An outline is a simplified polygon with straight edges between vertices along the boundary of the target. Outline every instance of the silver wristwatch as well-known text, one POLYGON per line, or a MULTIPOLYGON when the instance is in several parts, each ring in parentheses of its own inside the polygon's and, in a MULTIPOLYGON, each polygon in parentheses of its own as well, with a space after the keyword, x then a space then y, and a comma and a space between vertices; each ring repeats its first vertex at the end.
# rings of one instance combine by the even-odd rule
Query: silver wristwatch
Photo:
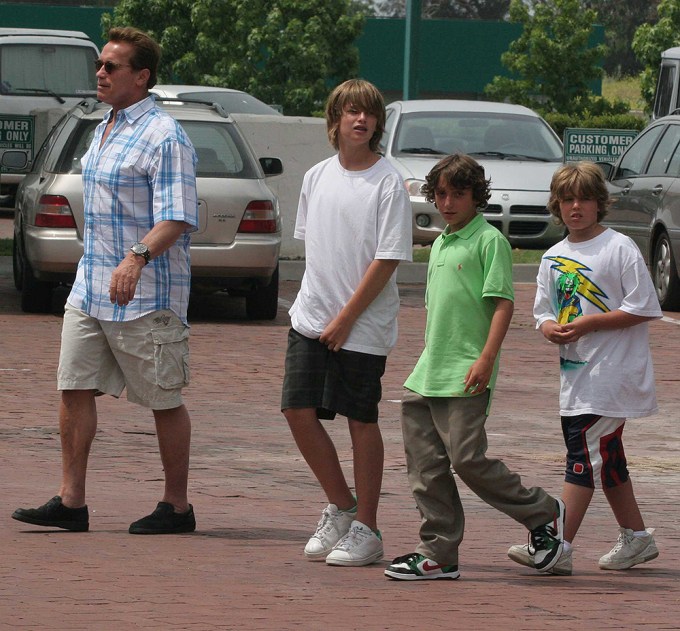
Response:
POLYGON ((141 242, 137 242, 130 247, 130 251, 132 251, 134 255, 140 256, 144 258, 146 265, 150 260, 151 254, 149 249, 147 245, 141 242))

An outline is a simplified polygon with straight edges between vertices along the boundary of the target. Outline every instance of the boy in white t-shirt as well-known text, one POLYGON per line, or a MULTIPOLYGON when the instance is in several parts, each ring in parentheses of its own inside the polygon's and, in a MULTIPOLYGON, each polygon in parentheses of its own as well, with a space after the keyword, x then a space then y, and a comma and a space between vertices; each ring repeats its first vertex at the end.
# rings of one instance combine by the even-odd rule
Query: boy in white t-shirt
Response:
MULTIPOLYGON (((538 273, 534 315, 541 333, 560 348, 560 411, 567 454, 563 500, 566 506, 565 539, 563 555, 553 573, 572 574, 572 543, 584 517, 596 486, 601 486, 620 527, 620 533, 615 547, 598 561, 601 569, 626 569, 658 557, 652 528, 646 529, 629 479, 622 439, 625 419, 650 415, 657 411, 653 369, 648 339, 648 321, 663 317, 654 287, 640 251, 631 239, 599 224, 610 202, 602 171, 592 162, 563 165, 553 176, 548 210, 568 229, 569 236, 544 253, 538 273)), ((517 562, 529 566, 533 564, 531 546, 512 546, 507 554, 517 562)))
POLYGON ((338 154, 312 167, 303 179, 294 236, 305 241, 306 268, 296 300, 289 311, 291 318, 281 407, 300 451, 326 494, 329 502, 303 552, 309 560, 325 560, 328 565, 365 566, 383 558, 383 541, 377 526, 377 509, 382 481, 384 450, 377 419, 386 356, 396 342, 399 299, 396 282, 396 269, 400 260, 412 260, 412 210, 401 176, 376 150, 384 129, 385 111, 382 95, 372 84, 362 80, 349 80, 333 90, 325 107, 329 139, 338 154), (352 444, 356 500, 343 474, 335 446, 319 419, 333 419, 337 413, 347 417, 352 444))

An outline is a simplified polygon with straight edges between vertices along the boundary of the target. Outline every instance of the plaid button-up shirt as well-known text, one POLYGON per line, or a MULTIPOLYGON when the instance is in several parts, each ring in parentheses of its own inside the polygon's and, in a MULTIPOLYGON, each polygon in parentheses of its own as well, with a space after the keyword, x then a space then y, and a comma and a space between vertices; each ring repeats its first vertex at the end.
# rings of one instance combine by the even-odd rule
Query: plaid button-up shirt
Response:
POLYGON ((152 96, 118 112, 114 126, 103 145, 101 139, 112 112, 108 112, 103 121, 96 129, 92 143, 82 159, 85 209, 84 252, 68 302, 95 318, 110 321, 128 321, 161 309, 170 309, 186 323, 190 286, 189 231, 185 232, 175 244, 144 267, 134 298, 128 305, 122 307, 110 302, 109 287, 112 273, 128 252, 131 245, 141 240, 157 222, 168 220, 187 222, 196 229, 198 218, 195 172, 196 156, 193 146, 178 122, 156 106, 152 96))

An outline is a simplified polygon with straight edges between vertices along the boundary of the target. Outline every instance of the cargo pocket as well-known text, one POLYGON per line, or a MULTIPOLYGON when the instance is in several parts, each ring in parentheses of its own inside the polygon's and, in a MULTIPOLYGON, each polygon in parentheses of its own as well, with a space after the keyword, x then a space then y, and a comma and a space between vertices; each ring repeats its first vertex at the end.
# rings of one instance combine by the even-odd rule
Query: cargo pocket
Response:
POLYGON ((188 345, 189 331, 188 327, 182 326, 173 326, 161 329, 152 329, 151 333, 154 344, 154 354, 156 377, 156 382, 159 387, 170 390, 188 385, 190 380, 189 363, 189 349, 188 345))

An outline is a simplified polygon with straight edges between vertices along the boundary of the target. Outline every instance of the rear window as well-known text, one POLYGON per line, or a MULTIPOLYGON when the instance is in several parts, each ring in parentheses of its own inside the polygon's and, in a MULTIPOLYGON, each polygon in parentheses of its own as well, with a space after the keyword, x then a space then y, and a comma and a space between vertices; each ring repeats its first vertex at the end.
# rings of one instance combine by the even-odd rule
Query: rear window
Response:
MULTIPOLYGON (((182 126, 193 143, 198 158, 197 169, 197 177, 254 179, 260 177, 259 170, 233 125, 198 121, 181 121, 182 126)), ((98 120, 86 120, 81 122, 66 144, 56 172, 76 174, 82 173, 81 159, 87 150, 92 141, 98 120)))
POLYGON ((93 62, 97 58, 94 49, 88 47, 48 44, 7 44, 0 47, 0 93, 7 95, 20 95, 36 91, 49 91, 62 96, 75 96, 96 91, 96 80, 93 62))
POLYGON ((278 111, 249 94, 244 92, 221 92, 210 91, 206 92, 186 92, 178 94, 178 98, 183 99, 204 101, 217 103, 223 107, 227 113, 239 113, 269 115, 281 115, 278 111))

